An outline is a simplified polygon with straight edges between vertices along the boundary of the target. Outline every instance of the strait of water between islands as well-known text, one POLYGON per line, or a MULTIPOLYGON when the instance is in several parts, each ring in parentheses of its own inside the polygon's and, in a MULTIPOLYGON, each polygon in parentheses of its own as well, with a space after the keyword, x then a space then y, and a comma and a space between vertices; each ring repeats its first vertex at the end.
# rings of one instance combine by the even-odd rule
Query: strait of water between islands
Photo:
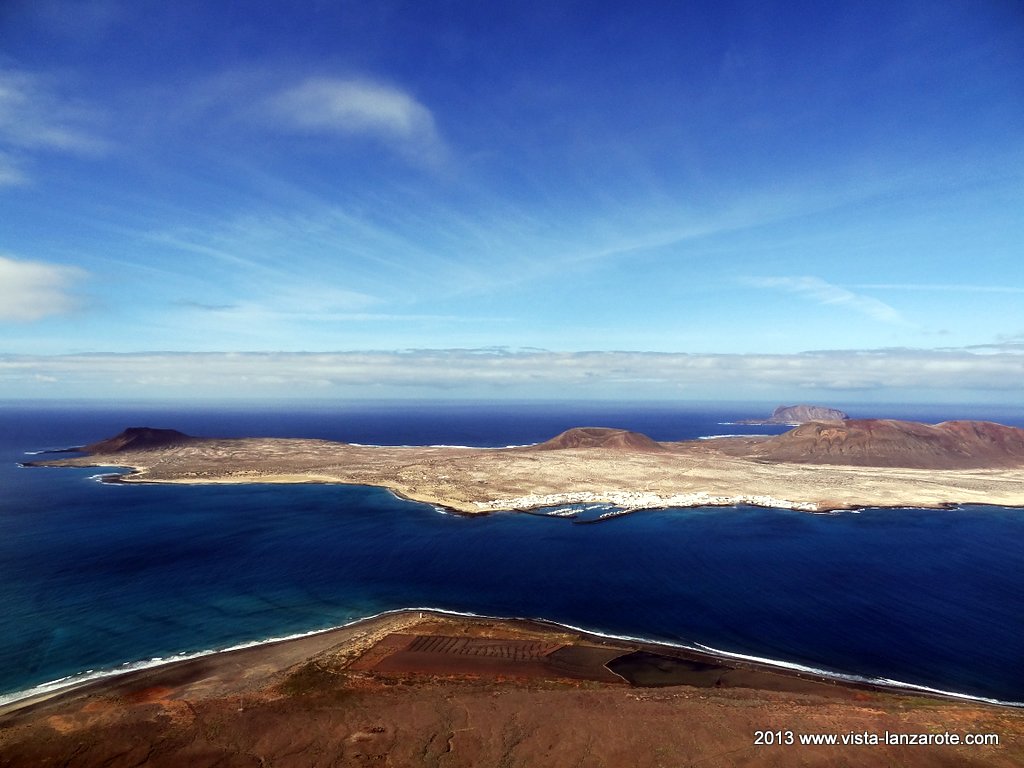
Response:
MULTIPOLYGON (((748 507, 644 511, 592 525, 517 513, 465 518, 397 498, 384 489, 331 485, 127 486, 93 482, 97 470, 21 468, 27 452, 85 444, 132 426, 168 427, 199 435, 315 437, 368 444, 446 444, 494 446, 540 442, 571 426, 622 426, 667 441, 721 434, 776 433, 784 428, 742 427, 728 422, 765 414, 765 406, 567 405, 456 405, 376 404, 280 408, 5 404, 0 413, 0 704, 55 680, 69 681, 187 655, 323 629, 391 610, 418 606, 491 616, 539 618, 601 633, 707 648, 840 675, 900 683, 1006 702, 1024 702, 1024 545, 1024 510, 980 505, 951 510, 873 509, 827 515, 748 507)), ((1024 412, 889 409, 854 415, 920 419, 985 418, 1024 426, 1024 412)))

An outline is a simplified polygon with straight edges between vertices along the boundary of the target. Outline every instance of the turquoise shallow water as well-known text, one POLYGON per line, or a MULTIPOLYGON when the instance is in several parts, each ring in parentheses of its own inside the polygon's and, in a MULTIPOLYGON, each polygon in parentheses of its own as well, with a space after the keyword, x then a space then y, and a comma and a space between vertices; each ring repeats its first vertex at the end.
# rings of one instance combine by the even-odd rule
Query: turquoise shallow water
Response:
MULTIPOLYGON (((824 516, 753 508, 648 511, 593 525, 512 513, 473 519, 441 514, 429 506, 400 500, 381 489, 334 486, 109 486, 88 479, 96 470, 20 469, 24 451, 80 443, 140 422, 198 432, 195 412, 128 413, 123 409, 3 412, 0 522, 0 692, 10 692, 88 670, 312 630, 391 609, 417 605, 492 615, 538 617, 599 631, 709 647, 864 677, 883 678, 1003 700, 1023 700, 1024 511, 980 506, 951 511, 875 510, 824 516)), ((485 411, 396 410, 364 420, 299 412, 270 423, 235 411, 202 415, 212 434, 298 434, 383 443, 473 443, 474 429, 503 444, 543 439, 560 430, 560 420, 605 416, 614 426, 631 417, 656 429, 674 429, 673 438, 734 431, 722 413, 696 411, 666 425, 666 413, 570 413, 525 406, 521 413, 485 411)))

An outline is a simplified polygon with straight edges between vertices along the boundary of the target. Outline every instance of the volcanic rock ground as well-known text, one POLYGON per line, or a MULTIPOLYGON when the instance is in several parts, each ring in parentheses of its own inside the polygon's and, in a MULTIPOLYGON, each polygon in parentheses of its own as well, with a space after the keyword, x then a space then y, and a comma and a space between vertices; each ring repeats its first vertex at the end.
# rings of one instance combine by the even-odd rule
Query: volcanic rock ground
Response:
POLYGON ((204 657, 93 683, 62 695, 0 710, 0 766, 60 766, 79 768, 135 766, 174 767, 446 766, 585 767, 861 765, 942 766, 1018 766, 1024 763, 1024 711, 843 685, 678 652, 672 649, 612 641, 546 625, 404 612, 305 638, 204 657), (791 731, 795 734, 998 734, 999 745, 863 746, 756 745, 757 731, 791 731), (646 655, 676 663, 674 679, 633 683, 609 670, 609 659, 646 655))

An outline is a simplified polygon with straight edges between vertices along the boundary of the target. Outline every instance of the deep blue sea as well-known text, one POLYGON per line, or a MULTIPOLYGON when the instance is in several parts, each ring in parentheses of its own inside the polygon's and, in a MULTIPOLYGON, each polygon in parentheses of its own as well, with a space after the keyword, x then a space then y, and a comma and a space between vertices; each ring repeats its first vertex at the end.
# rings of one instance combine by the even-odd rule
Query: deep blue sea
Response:
MULTIPOLYGON (((173 428, 197 435, 315 437, 371 444, 445 444, 495 446, 542 441, 571 426, 623 426, 665 441, 718 434, 779 432, 781 428, 741 427, 727 422, 768 413, 771 406, 630 404, 346 404, 197 406, 33 403, 0 405, 0 698, 61 678, 326 628, 395 608, 428 607, 496 616, 542 618, 600 632, 700 646, 848 675, 896 681, 1005 701, 1024 702, 1024 510, 982 506, 951 510, 873 510, 825 515, 749 507, 647 511, 587 526, 564 519, 507 513, 471 518, 442 514, 430 506, 397 499, 385 489, 341 486, 115 486, 89 479, 99 470, 20 468, 27 452, 80 445, 137 425, 173 428)), ((986 418, 1024 427, 1024 409, 848 407, 852 415, 919 419, 986 418)))

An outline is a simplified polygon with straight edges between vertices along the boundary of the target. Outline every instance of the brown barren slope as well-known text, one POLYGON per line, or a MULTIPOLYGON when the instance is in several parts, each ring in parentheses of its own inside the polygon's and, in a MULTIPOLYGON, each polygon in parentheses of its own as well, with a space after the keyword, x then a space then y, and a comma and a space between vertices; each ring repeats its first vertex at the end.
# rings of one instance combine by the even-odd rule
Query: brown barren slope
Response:
POLYGON ((844 685, 652 645, 609 640, 549 625, 404 612, 310 637, 200 658, 108 679, 26 706, 0 708, 0 766, 150 766, 273 766, 280 768, 380 766, 653 768, 657 766, 841 766, 868 765, 1001 767, 1024 765, 1024 712, 1015 709, 844 685), (999 745, 756 745, 757 731, 836 735, 861 734, 996 734, 999 745), (635 686, 607 670, 608 659, 624 658, 639 678, 667 669, 674 678, 635 686))
POLYGON ((547 441, 527 447, 532 450, 598 449, 628 452, 658 452, 666 450, 664 446, 643 434, 622 429, 595 427, 581 427, 570 429, 547 441))
POLYGON ((781 435, 760 441, 728 441, 721 443, 725 450, 741 455, 771 461, 882 467, 902 467, 926 469, 958 469, 1012 467, 1024 465, 1024 430, 990 422, 970 421, 954 421, 933 425, 895 420, 860 419, 841 421, 816 421, 801 425, 781 435))

